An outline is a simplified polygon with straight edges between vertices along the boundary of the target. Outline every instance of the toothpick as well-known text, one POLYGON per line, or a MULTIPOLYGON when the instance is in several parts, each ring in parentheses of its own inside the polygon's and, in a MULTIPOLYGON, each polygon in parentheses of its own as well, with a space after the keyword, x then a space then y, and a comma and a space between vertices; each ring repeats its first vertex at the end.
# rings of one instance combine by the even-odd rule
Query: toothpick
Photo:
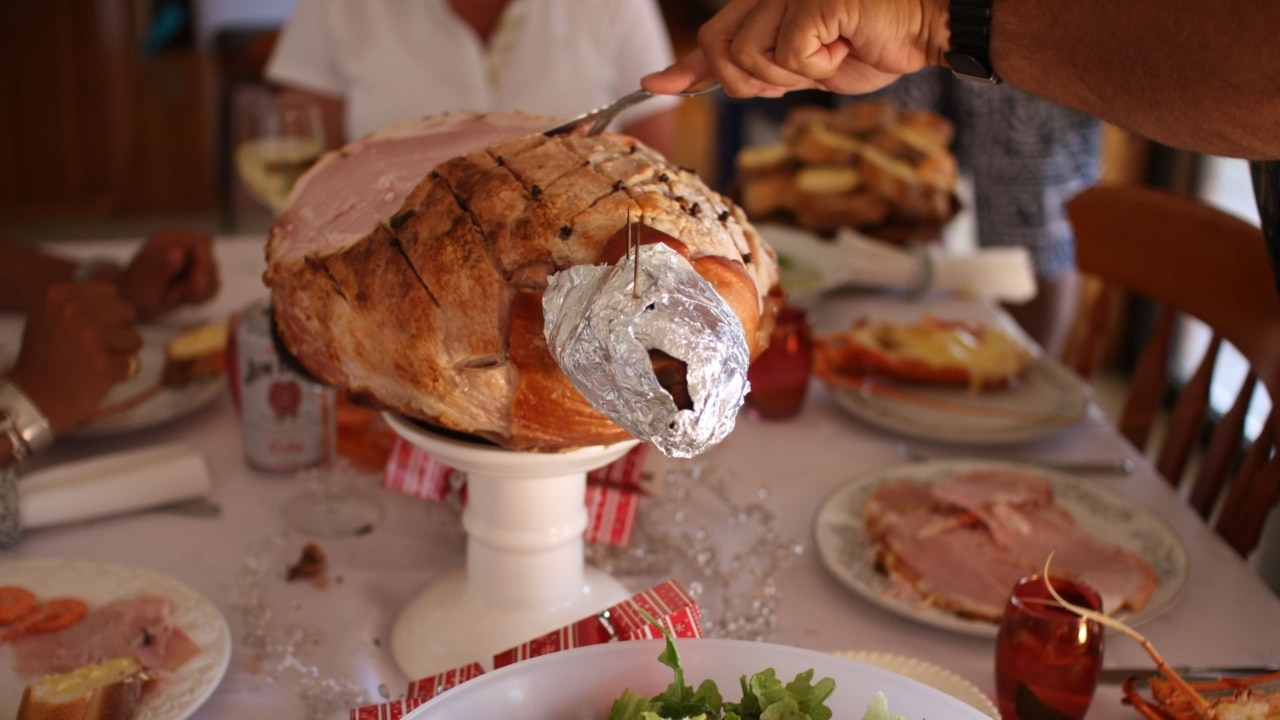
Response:
MULTIPOLYGON (((635 239, 633 274, 633 298, 639 299, 640 295, 638 285, 639 281, 639 268, 640 256, 639 239, 637 235, 635 239)), ((627 220, 627 224, 628 250, 631 251, 633 234, 631 210, 628 207, 627 220)))

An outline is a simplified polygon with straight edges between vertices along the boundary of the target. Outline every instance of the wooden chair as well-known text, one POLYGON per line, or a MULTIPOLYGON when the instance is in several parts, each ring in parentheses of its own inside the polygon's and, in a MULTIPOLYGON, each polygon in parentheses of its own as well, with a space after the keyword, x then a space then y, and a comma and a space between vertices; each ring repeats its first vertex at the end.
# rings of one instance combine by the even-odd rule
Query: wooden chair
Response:
POLYGON ((1212 330, 1212 339, 1194 374, 1178 391, 1156 459, 1157 470, 1174 486, 1180 486, 1194 445, 1211 425, 1212 434, 1186 496, 1191 504, 1241 556, 1254 550, 1271 507, 1280 499, 1280 455, 1275 454, 1277 415, 1280 411, 1280 300, 1260 229, 1190 197, 1134 186, 1100 186, 1083 191, 1068 203, 1068 215, 1076 236, 1078 268, 1102 279, 1104 289, 1081 317, 1080 340, 1065 359, 1087 378, 1097 369, 1113 305, 1125 291, 1145 296, 1160 306, 1154 329, 1137 362, 1118 427, 1139 449, 1146 450, 1153 422, 1161 412, 1169 389, 1168 367, 1179 312, 1198 318, 1212 330), (1250 370, 1231 409, 1211 424, 1209 390, 1218 350, 1224 340, 1240 351, 1250 370), (1259 436, 1250 443, 1245 431, 1246 414, 1259 382, 1273 405, 1259 436))

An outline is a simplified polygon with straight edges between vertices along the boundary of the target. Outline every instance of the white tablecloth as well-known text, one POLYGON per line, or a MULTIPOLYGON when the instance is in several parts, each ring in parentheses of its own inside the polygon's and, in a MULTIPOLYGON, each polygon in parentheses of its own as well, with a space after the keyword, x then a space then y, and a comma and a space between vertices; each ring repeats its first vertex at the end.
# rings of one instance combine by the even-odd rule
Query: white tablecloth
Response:
MULTIPOLYGON (((355 538, 321 541, 334 579, 326 589, 282 581, 283 567, 296 558, 306 538, 285 535, 278 511, 283 501, 302 488, 299 480, 252 471, 241 460, 239 429, 228 397, 165 426, 114 437, 61 440, 45 461, 55 462, 166 442, 185 441, 203 453, 213 479, 213 498, 224 511, 215 519, 151 512, 32 531, 0 560, 64 557, 141 566, 171 575, 209 597, 231 621, 234 649, 227 676, 194 718, 274 719, 342 716, 341 701, 362 693, 367 703, 403 694, 407 680, 396 668, 388 648, 388 631, 399 610, 436 576, 463 563, 464 537, 453 509, 379 492, 388 513, 372 533, 355 538), (256 657, 270 654, 270 643, 292 659, 265 668, 256 657), (262 605, 273 611, 269 623, 248 614, 262 605), (252 635, 266 626, 279 634, 268 638, 252 635)), ((848 416, 815 382, 801 416, 781 423, 758 420, 743 413, 732 436, 701 459, 733 472, 735 488, 745 493, 767 485, 780 533, 805 547, 781 575, 777 630, 770 640, 822 650, 879 650, 917 657, 958 673, 994 697, 993 641, 933 628, 879 609, 842 586, 821 565, 812 543, 811 521, 823 497, 862 472, 901 461, 895 437, 848 416)), ((1171 525, 1189 549, 1190 573, 1185 592, 1171 609, 1140 628, 1172 664, 1280 663, 1280 600, 1155 475, 1152 469, 1095 410, 1084 422, 1049 438, 1008 448, 969 451, 967 455, 1009 459, 1131 457, 1139 466, 1133 476, 1095 479, 1139 501, 1171 525)), ((216 246, 225 290, 213 304, 168 319, 174 324, 227 315, 266 293, 261 284, 262 238, 221 238, 216 246)), ((895 306, 896 300, 843 297, 826 301, 816 316, 819 329, 841 325, 856 312, 895 306)), ((1121 705, 1119 688, 1103 686, 1096 697, 1090 718, 1135 718, 1135 712, 1121 705)), ((1117 636, 1106 647, 1107 666, 1148 665, 1149 659, 1137 645, 1117 636)), ((975 302, 932 298, 924 306, 940 314, 991 317, 992 309, 975 302)), ((129 243, 74 243, 57 249, 75 253, 128 252, 129 243)), ((21 324, 15 317, 0 320, 0 340, 16 338, 21 324)), ((941 455, 962 451, 918 442, 920 449, 941 455)), ((670 461, 651 453, 655 471, 670 461)))

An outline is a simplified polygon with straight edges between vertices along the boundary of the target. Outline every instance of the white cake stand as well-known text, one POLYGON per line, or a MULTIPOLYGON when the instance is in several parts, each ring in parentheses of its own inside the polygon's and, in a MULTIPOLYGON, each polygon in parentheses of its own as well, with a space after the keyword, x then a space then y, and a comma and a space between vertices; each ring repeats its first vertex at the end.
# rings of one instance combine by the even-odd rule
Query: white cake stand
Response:
POLYGON ((477 661, 489 671, 495 654, 604 609, 633 595, 616 579, 585 564, 583 535, 588 521, 585 503, 586 473, 622 457, 639 442, 635 440, 555 454, 520 452, 434 433, 400 415, 385 415, 395 432, 451 467, 467 473, 467 503, 462 519, 467 536, 466 565, 437 579, 403 609, 391 628, 391 650, 395 660, 408 679, 418 679, 477 661))

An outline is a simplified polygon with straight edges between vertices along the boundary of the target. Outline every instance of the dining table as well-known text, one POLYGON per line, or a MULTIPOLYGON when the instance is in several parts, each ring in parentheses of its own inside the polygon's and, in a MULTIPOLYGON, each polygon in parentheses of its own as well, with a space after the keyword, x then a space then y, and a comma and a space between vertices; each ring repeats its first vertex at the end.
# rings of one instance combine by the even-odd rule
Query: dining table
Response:
MULTIPOLYGON (((348 537, 310 538, 287 528, 280 506, 307 484, 300 474, 260 472, 244 462, 237 411, 228 393, 159 425, 106 435, 61 437, 32 469, 175 442, 196 450, 207 464, 216 516, 198 516, 157 509, 29 530, 15 546, 0 552, 0 563, 56 559, 127 565, 155 571, 185 584, 215 605, 230 629, 231 653, 225 674, 190 717, 197 719, 275 720, 345 718, 349 709, 403 696, 410 679, 397 666, 387 639, 398 613, 430 582, 465 563, 466 539, 457 502, 430 502, 385 490, 375 472, 360 481, 381 501, 383 516, 368 532, 348 537), (286 581, 285 572, 310 540, 322 547, 329 571, 327 585, 286 581)), ((797 416, 769 420, 744 407, 726 439, 696 458, 674 459, 649 451, 644 470, 656 494, 642 499, 632 548, 589 549, 588 556, 638 593, 666 575, 707 598, 702 610, 708 632, 825 651, 868 651, 897 654, 935 664, 995 697, 994 638, 936 626, 869 600, 832 574, 815 547, 814 518, 827 499, 858 477, 914 462, 903 455, 904 435, 866 422, 847 411, 821 381, 813 380, 797 416), (687 545, 705 540, 727 567, 689 561, 687 545), (697 499, 688 490, 704 480, 714 486, 711 499, 697 499), (645 513, 645 503, 665 503, 670 512, 645 513)), ((1081 476, 1078 482, 1095 484, 1139 504, 1166 525, 1186 550, 1185 583, 1169 605, 1138 628, 1172 665, 1280 665, 1280 598, 1182 499, 1091 399, 1079 421, 1040 437, 1004 443, 969 444, 911 437, 911 449, 937 459, 1029 462, 1128 458, 1133 472, 1081 476)), ((847 289, 827 293, 808 307, 815 333, 845 327, 854 317, 925 314, 1009 325, 1013 321, 994 304, 982 298, 936 293, 869 292, 847 289)), ((221 278, 220 293, 208 304, 174 311, 159 324, 177 328, 228 316, 269 294, 263 283, 264 235, 217 236, 214 247, 221 278)), ((75 257, 129 257, 139 240, 108 239, 50 243, 50 251, 75 257)), ((1105 646, 1105 667, 1149 667, 1153 661, 1135 641, 1111 633, 1105 646)), ((1136 718, 1117 685, 1101 685, 1087 716, 1100 720, 1136 718)), ((21 316, 0 316, 0 341, 12 347, 21 335, 21 316)))

